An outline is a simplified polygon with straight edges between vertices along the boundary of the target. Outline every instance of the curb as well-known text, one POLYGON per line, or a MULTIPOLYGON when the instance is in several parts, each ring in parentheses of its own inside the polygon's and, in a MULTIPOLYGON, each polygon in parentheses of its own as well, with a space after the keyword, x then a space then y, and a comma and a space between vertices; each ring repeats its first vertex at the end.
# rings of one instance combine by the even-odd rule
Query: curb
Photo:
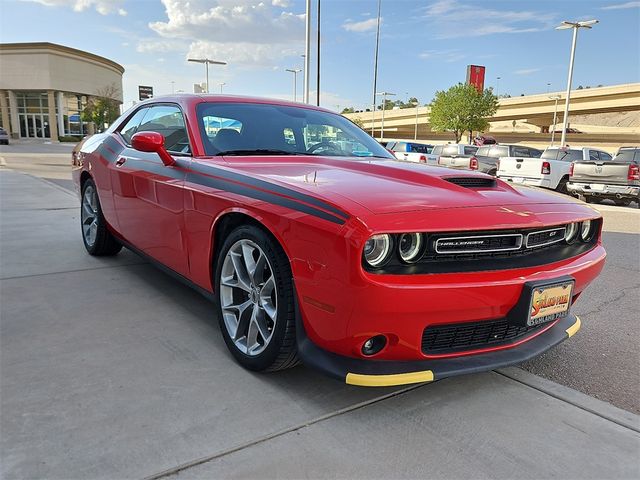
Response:
POLYGON ((579 408, 624 427, 634 431, 640 433, 640 416, 614 406, 608 403, 552 381, 535 375, 517 367, 510 367, 496 370, 495 372, 513 380, 528 386, 553 397, 571 404, 579 408))

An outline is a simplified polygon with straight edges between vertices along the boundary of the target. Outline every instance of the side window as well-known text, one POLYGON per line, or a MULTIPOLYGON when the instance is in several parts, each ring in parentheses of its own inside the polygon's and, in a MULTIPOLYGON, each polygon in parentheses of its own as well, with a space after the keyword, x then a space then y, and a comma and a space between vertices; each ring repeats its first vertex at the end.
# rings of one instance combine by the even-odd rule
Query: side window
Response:
POLYGON ((394 145, 393 150, 393 151, 398 152, 406 152, 407 150, 407 144, 403 142, 398 142, 394 145))
POLYGON ((137 131, 139 125, 145 115, 149 109, 147 108, 142 108, 135 113, 126 123, 125 125, 121 127, 119 131, 121 135, 124 139, 128 146, 131 142, 131 138, 137 131))
POLYGON ((434 147, 431 153, 431 154, 436 155, 441 155, 443 150, 443 146, 439 145, 438 145, 434 147))
POLYGON ((469 146, 465 146, 464 149, 464 154, 467 155, 472 155, 476 153, 477 149, 477 147, 469 146))
POLYGON ((284 128, 283 133, 285 141, 288 145, 296 146, 296 142, 294 132, 292 128, 286 127, 288 128, 284 128))
POLYGON ((411 150, 412 152, 424 154, 428 153, 427 148, 425 145, 415 144, 411 144, 411 150))
POLYGON ((182 112, 178 107, 169 105, 158 105, 150 107, 147 114, 137 130, 138 132, 145 131, 151 131, 159 133, 163 135, 165 139, 165 148, 170 152, 187 154, 190 153, 189 141, 182 112))
POLYGON ((514 147, 514 156, 517 157, 529 157, 530 150, 528 148, 520 147, 514 147))
POLYGON ((599 153, 601 161, 610 161, 612 158, 612 156, 606 152, 600 151, 599 153))
POLYGON ((600 159, 600 158, 597 151, 591 150, 589 152, 589 159, 592 161, 599 161, 600 159))

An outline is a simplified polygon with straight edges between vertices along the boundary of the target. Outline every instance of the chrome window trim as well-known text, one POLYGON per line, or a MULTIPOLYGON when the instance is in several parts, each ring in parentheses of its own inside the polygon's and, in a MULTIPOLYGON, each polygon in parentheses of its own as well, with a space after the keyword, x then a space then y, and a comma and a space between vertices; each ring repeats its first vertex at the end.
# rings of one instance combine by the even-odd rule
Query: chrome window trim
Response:
POLYGON ((536 248, 545 246, 560 242, 564 240, 565 235, 566 231, 566 226, 561 226, 563 227, 559 227, 543 230, 528 233, 526 239, 525 244, 525 248, 536 248), (562 235, 559 236, 559 238, 552 241, 532 246, 529 246, 529 238, 531 235, 543 233, 552 231, 562 231, 562 235))
POLYGON ((499 235, 482 235, 458 237, 445 237, 437 239, 435 243, 435 252, 439 254, 452 254, 475 253, 487 253, 500 252, 513 251, 521 249, 523 242, 523 234, 501 234, 499 235), (507 248, 493 249, 483 249, 461 250, 445 252, 439 251, 439 243, 442 241, 461 240, 472 239, 479 239, 498 238, 500 237, 515 237, 517 240, 517 246, 507 248))

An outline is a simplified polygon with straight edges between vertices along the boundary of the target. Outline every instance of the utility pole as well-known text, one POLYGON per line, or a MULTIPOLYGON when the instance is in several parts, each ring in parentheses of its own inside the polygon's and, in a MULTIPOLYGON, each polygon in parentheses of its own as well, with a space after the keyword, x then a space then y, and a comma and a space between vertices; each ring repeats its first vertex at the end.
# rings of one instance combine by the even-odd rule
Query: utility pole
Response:
POLYGON ((310 17, 311 9, 311 0, 306 0, 306 15, 305 22, 306 26, 305 35, 305 44, 304 67, 304 93, 303 97, 304 103, 309 103, 309 92, 310 54, 310 39, 311 21, 310 17))
POLYGON ((381 0, 378 0, 377 19, 376 41, 375 45, 374 64, 373 94, 373 106, 371 120, 371 134, 375 139, 375 125, 374 118, 375 120, 376 102, 377 78, 378 64, 379 41, 380 33, 380 28, 381 0))

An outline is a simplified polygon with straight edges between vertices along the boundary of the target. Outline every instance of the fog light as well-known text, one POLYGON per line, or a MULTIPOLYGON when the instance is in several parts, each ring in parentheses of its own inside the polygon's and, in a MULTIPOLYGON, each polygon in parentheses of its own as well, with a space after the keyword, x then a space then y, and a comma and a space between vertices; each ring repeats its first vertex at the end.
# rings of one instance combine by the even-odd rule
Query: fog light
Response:
POLYGON ((387 342, 385 335, 377 335, 365 341, 362 347, 362 351, 363 355, 370 356, 375 354, 381 351, 385 346, 387 342))

